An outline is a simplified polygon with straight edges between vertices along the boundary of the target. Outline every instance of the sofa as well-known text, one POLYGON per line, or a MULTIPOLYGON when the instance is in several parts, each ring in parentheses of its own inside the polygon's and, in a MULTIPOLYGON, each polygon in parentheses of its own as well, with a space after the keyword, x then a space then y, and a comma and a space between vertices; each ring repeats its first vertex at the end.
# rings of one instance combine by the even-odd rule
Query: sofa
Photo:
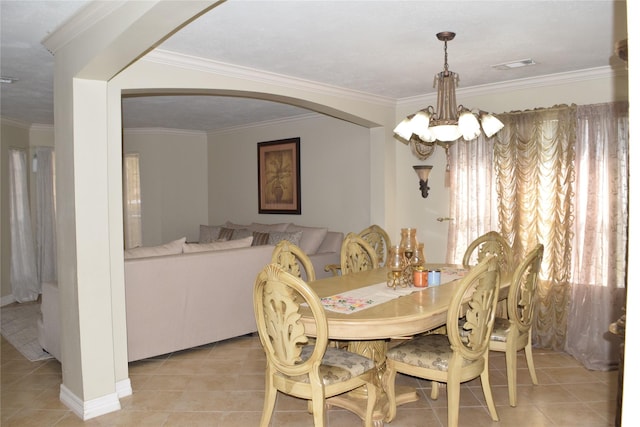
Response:
MULTIPOLYGON (((206 233, 215 232, 214 226, 201 226, 200 241, 187 243, 184 238, 156 247, 137 248, 125 252, 124 268, 128 357, 129 361, 140 360, 251 333, 257 330, 253 310, 252 296, 255 279, 264 265, 270 262, 275 240, 288 237, 287 233, 294 233, 300 239, 296 244, 310 248, 309 244, 317 245, 316 251, 308 254, 319 278, 331 275, 323 270, 326 264, 339 263, 343 233, 328 231, 317 232, 317 227, 305 227, 288 224, 270 228, 264 224, 249 226, 225 223, 220 229, 244 230, 274 236, 270 241, 262 236, 262 244, 254 245, 254 235, 242 237, 246 232, 231 232, 239 237, 235 239, 208 239, 206 233), (304 240, 305 231, 308 239, 315 233, 312 240, 304 240), (318 243, 319 235, 323 239, 318 243)), ((40 345, 60 361, 58 289, 56 283, 44 283, 42 293, 41 316, 38 323, 40 345)))

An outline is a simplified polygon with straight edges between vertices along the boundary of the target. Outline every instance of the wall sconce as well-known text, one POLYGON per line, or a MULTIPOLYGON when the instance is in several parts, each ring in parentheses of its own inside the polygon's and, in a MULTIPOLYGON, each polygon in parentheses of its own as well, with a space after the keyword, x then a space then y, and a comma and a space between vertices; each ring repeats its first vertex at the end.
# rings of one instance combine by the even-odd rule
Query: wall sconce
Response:
POLYGON ((427 198, 430 188, 428 185, 428 179, 433 166, 429 165, 415 165, 413 167, 420 180, 419 182, 419 186, 423 198, 427 198))

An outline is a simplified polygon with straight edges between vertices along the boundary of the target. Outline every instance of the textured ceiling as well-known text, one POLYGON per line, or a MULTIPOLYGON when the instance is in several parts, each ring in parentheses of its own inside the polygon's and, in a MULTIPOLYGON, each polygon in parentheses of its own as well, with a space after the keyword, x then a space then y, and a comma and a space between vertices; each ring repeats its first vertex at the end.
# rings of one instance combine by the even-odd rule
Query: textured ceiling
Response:
MULTIPOLYGON (((188 25, 158 47, 163 50, 185 54, 394 99, 424 95, 433 92, 433 76, 443 68, 443 44, 434 37, 438 31, 453 31, 458 34, 448 47, 448 66, 460 75, 460 87, 467 87, 594 68, 621 65, 613 50, 615 42, 626 37, 626 3, 622 1, 338 1, 253 1, 229 0, 188 25), (531 57, 537 65, 504 71, 493 69, 492 65, 531 57)), ((79 1, 1 1, 1 42, 0 61, 1 75, 19 78, 17 83, 1 86, 1 116, 30 123, 53 124, 53 58, 40 43, 42 39, 87 2, 79 1)), ((273 102, 225 97, 137 97, 124 100, 124 127, 159 127, 201 130, 212 130, 305 114, 306 110, 273 102)))

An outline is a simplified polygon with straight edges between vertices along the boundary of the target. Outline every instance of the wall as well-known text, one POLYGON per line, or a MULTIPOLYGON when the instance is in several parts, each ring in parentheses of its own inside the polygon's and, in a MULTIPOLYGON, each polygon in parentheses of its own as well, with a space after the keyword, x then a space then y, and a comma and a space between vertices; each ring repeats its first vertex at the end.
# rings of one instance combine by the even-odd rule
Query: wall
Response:
POLYGON ((136 130, 125 130, 123 138, 124 153, 140 153, 140 164, 142 204, 142 240, 144 246, 160 245, 185 236, 190 241, 198 241, 199 225, 207 223, 207 143, 206 134, 199 132, 159 129, 138 129, 136 130))
POLYGON ((209 134, 209 224, 220 224, 227 220, 239 223, 259 222, 264 223, 294 222, 298 224, 312 226, 326 226, 333 230, 346 232, 359 231, 370 224, 370 130, 348 122, 317 114, 311 114, 305 118, 253 126, 209 134), (258 214, 257 143, 288 138, 300 137, 301 175, 301 215, 258 214))
MULTIPOLYGON (((23 124, 8 120, 2 119, 0 123, 0 232, 0 276, 1 280, 0 291, 0 300, 2 305, 13 302, 12 291, 10 281, 10 262, 11 258, 10 241, 10 223, 9 200, 9 174, 8 151, 13 148, 24 149, 28 154, 29 144, 29 138, 28 127, 23 124)), ((30 179, 29 174, 27 179, 30 179)))

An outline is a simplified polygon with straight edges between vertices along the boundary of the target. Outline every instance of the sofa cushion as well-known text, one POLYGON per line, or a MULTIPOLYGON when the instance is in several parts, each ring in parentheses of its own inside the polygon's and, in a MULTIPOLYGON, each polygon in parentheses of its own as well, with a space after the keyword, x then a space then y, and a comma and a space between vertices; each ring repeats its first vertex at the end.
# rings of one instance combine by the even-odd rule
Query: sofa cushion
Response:
POLYGON ((223 226, 200 225, 199 234, 199 243, 209 243, 217 240, 221 230, 223 226))
POLYGON ((141 247, 125 250, 124 255, 124 259, 131 259, 149 257, 154 256, 173 255, 182 253, 183 249, 183 245, 186 241, 186 237, 181 238, 163 245, 148 247, 141 247))
POLYGON ((301 231, 302 235, 299 246, 308 256, 316 253, 322 242, 327 234, 329 228, 323 227, 313 227, 299 226, 291 223, 287 228, 286 232, 294 232, 301 231))
POLYGON ((301 231, 295 232, 269 232, 269 238, 268 245, 275 245, 282 240, 287 240, 295 245, 299 246, 302 235, 301 231))
POLYGON ((251 246, 253 239, 252 235, 246 238, 233 240, 219 242, 203 243, 183 243, 183 253, 190 253, 220 250, 242 248, 251 246))
POLYGON ((254 222, 248 227, 251 231, 266 232, 266 233, 274 231, 279 232, 285 232, 290 223, 265 224, 263 224, 254 222))

